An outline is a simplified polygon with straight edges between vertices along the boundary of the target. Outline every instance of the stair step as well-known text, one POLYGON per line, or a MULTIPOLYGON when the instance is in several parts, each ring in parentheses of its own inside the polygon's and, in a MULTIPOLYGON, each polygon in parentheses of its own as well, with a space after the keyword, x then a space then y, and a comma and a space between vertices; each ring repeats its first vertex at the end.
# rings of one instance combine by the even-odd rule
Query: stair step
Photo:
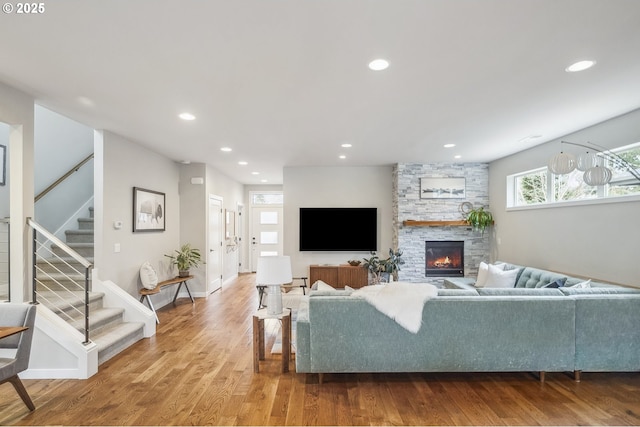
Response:
POLYGON ((80 229, 83 230, 93 230, 94 228, 94 218, 78 218, 77 221, 80 229))
MULTIPOLYGON (((65 320, 69 321, 69 318, 76 319, 84 316, 84 305, 85 297, 84 292, 71 292, 55 293, 47 291, 38 292, 38 301, 65 320)), ((89 292, 89 308, 90 312, 103 308, 103 301, 104 293, 100 292, 89 292)))
MULTIPOLYGON (((102 307, 89 311, 89 323, 90 337, 97 336, 104 329, 112 326, 116 324, 122 323, 124 309, 120 308, 109 308, 102 307)), ((78 318, 68 323, 81 332, 83 332, 85 327, 84 318, 78 318)))
POLYGON ((65 231, 66 239, 67 244, 74 243, 94 243, 94 231, 91 229, 82 229, 80 230, 69 230, 65 231))
MULTIPOLYGON (((86 257, 94 257, 94 243, 69 243, 68 246, 81 256, 86 257)), ((57 256, 64 257, 62 256, 67 256, 66 252, 59 247, 58 245, 52 244, 51 247, 52 252, 57 256)))
MULTIPOLYGON (((73 258, 69 257, 64 257, 60 258, 53 258, 39 259, 37 262, 38 273, 49 273, 56 274, 54 273, 76 274, 80 274, 84 275, 85 268, 73 258)), ((93 257, 87 257, 86 260, 93 264, 93 257)))
POLYGON ((144 338, 144 324, 139 322, 123 322, 108 328, 103 329, 100 333, 93 337, 92 340, 97 346, 98 350, 98 365, 102 364, 136 342, 144 338))

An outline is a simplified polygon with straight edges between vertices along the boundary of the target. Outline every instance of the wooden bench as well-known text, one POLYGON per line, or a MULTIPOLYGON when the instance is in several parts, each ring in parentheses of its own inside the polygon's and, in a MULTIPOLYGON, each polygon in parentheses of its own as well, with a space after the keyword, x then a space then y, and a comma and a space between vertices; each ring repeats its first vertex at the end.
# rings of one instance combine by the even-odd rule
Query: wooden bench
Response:
POLYGON ((141 288, 139 291, 140 297, 140 301, 142 304, 146 300, 150 308, 154 313, 158 325, 160 323, 155 309, 150 299, 150 295, 158 294, 164 287, 172 285, 179 284, 173 299, 174 306, 182 285, 184 284, 186 290, 193 304, 195 302, 187 285, 187 281, 193 278, 193 275, 182 277, 178 277, 160 282, 157 285, 154 289, 141 288))

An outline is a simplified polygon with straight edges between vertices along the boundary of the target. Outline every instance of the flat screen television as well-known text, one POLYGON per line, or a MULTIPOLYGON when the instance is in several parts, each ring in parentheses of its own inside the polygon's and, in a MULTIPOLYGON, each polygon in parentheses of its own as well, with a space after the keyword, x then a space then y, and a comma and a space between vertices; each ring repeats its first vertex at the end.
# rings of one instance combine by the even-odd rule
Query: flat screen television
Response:
POLYGON ((300 208, 300 219, 299 247, 300 251, 377 251, 377 208, 300 208))

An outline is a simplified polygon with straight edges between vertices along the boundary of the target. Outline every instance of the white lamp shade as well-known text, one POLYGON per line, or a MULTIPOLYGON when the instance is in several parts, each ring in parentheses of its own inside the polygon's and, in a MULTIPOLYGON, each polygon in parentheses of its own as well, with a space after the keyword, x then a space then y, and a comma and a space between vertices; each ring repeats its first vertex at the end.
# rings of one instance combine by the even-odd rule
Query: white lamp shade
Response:
POLYGON ((605 167, 600 167, 597 166, 590 168, 584 172, 583 179, 586 184, 592 186, 598 186, 607 184, 611 181, 612 177, 612 172, 609 168, 605 167))
POLYGON ((256 283, 260 285, 279 285, 293 282, 291 267, 290 256, 262 256, 258 258, 256 273, 256 283))
POLYGON ((554 174, 558 175, 562 175, 567 174, 575 170, 576 166, 576 159, 573 154, 561 152, 551 158, 548 167, 550 171, 554 174))
POLYGON ((578 155, 577 160, 576 169, 583 172, 591 168, 596 166, 598 164, 597 157, 594 153, 587 152, 582 154, 578 155))

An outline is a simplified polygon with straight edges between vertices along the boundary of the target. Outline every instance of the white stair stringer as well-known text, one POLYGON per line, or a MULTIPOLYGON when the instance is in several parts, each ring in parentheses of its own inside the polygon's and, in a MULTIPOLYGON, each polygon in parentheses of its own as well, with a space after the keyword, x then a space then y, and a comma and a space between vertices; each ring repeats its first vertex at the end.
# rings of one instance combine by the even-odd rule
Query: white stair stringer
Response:
POLYGON ((155 316, 152 311, 123 289, 111 281, 98 279, 98 269, 92 269, 92 288, 93 292, 104 293, 103 300, 105 306, 114 307, 119 307, 124 309, 123 316, 123 322, 143 323, 143 335, 145 339, 155 335, 156 331, 156 325, 155 316))
POLYGON ((28 379, 86 379, 98 372, 98 346, 94 343, 83 344, 85 336, 67 322, 42 304, 38 304, 30 360, 28 369, 20 374, 21 378, 28 379))

